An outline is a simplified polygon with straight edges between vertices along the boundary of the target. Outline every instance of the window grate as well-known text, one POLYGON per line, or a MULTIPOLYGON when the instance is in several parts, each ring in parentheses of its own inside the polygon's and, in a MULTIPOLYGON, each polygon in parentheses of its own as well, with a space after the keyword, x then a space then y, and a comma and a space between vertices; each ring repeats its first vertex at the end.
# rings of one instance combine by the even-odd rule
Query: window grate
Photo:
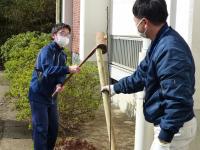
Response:
POLYGON ((142 39, 137 37, 119 36, 111 36, 110 41, 111 39, 110 44, 109 46, 111 50, 110 54, 110 58, 111 64, 119 65, 119 67, 125 66, 131 69, 136 69, 137 65, 138 67, 139 52, 141 51, 142 47, 142 39))

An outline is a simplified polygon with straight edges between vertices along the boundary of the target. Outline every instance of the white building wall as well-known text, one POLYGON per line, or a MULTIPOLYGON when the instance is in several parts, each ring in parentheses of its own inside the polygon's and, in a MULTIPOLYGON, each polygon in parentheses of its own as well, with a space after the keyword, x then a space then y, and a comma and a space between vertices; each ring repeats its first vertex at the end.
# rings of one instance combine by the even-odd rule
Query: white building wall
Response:
POLYGON ((134 24, 132 10, 133 5, 135 1, 136 0, 112 0, 112 17, 111 30, 111 34, 114 35, 132 35, 132 36, 137 34, 137 32, 136 28, 134 24))
POLYGON ((191 48, 191 36, 192 36, 191 32, 192 26, 191 26, 193 21, 192 17, 193 13, 193 9, 190 9, 194 7, 192 5, 193 1, 192 3, 193 0, 177 0, 176 16, 174 16, 176 20, 176 24, 175 27, 176 31, 178 31, 187 42, 191 48))
MULTIPOLYGON (((81 9, 80 10, 80 60, 83 60, 96 45, 96 32, 105 32, 106 34, 107 24, 107 12, 108 0, 80 0, 81 9)), ((96 60, 95 56, 94 58, 93 56, 91 60, 96 60)))
MULTIPOLYGON (((132 8, 135 1, 136 0, 112 0, 112 11, 111 30, 111 34, 113 35, 130 36, 138 36, 137 28, 136 27, 133 18, 132 8)), ((171 0, 166 0, 166 1, 168 8, 169 16, 167 21, 170 25, 174 24, 173 19, 170 15, 170 14, 171 8, 173 12, 175 8, 170 6, 174 6, 174 2, 177 0, 173 0, 171 3, 171 0)), ((174 12, 173 13, 174 15, 174 12)))
POLYGON ((73 9, 72 4, 72 0, 62 0, 62 22, 64 23, 68 23, 66 24, 72 25, 72 7, 73 9))
POLYGON ((195 112, 197 120, 198 125, 196 134, 197 134, 195 139, 191 145, 191 150, 196 150, 200 148, 200 111, 200 60, 199 62, 200 54, 200 17, 200 1, 198 0, 191 0, 191 4, 194 4, 190 7, 191 11, 189 12, 193 12, 191 19, 191 20, 189 23, 191 27, 190 31, 189 31, 192 36, 191 37, 191 47, 193 55, 195 60, 196 70, 196 91, 194 97, 195 102, 194 104, 195 108, 195 112))
POLYGON ((191 38, 192 39, 191 46, 192 52, 195 60, 196 70, 196 90, 194 98, 195 100, 195 107, 196 109, 200 109, 200 60, 199 62, 200 54, 200 1, 198 0, 192 0, 194 3, 193 7, 190 9, 193 9, 193 15, 192 20, 193 18, 193 23, 191 22, 192 27, 192 31, 190 31, 192 35, 191 38))

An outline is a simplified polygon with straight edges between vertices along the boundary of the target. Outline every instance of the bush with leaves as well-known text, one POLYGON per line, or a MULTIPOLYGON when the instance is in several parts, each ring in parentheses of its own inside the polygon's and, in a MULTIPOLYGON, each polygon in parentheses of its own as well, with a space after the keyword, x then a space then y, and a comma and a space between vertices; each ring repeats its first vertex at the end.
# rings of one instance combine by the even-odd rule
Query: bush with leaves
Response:
MULTIPOLYGON (((17 118, 21 120, 30 120, 31 115, 29 103, 27 96, 32 73, 37 55, 40 49, 51 41, 50 39, 50 35, 48 34, 36 32, 27 32, 14 36, 8 40, 5 44, 1 46, 1 52, 2 56, 5 61, 5 73, 10 82, 10 90, 9 95, 14 98, 16 103, 16 107, 18 111, 17 118)), ((98 107, 100 103, 100 98, 98 74, 97 68, 94 63, 86 63, 79 74, 75 75, 69 81, 66 85, 63 93, 59 95, 58 99, 60 115, 61 121, 65 128, 69 129, 76 126, 81 122, 86 120, 94 116, 94 112, 98 107)), ((70 52, 67 50, 68 60, 68 65, 71 60, 70 52)))
POLYGON ((87 62, 82 68, 80 73, 75 75, 67 82, 65 86, 65 90, 59 95, 59 99, 60 119, 61 123, 63 124, 65 129, 77 128, 78 125, 82 122, 86 121, 92 117, 94 117, 94 112, 98 107, 100 103, 100 90, 98 74, 97 66, 93 63, 91 62, 87 62))
POLYGON ((48 34, 36 32, 26 32, 28 33, 24 33, 17 35, 16 35, 7 40, 4 45, 1 46, 1 55, 3 60, 4 58, 5 62, 5 74, 8 79, 10 82, 10 87, 9 96, 10 96, 16 100, 16 107, 18 111, 17 118, 21 120, 29 120, 31 112, 30 111, 29 102, 27 98, 27 94, 29 89, 29 86, 34 65, 37 54, 42 47, 50 42, 50 35, 48 34))

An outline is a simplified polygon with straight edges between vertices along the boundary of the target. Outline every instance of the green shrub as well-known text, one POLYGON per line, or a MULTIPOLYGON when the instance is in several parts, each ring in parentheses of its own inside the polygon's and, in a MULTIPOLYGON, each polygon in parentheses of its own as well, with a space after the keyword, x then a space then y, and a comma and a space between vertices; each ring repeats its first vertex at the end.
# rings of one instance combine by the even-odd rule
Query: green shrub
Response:
MULTIPOLYGON (((46 45, 50 42, 50 38, 49 34, 42 33, 36 32, 27 32, 14 36, 8 40, 5 44, 1 46, 1 52, 2 56, 5 61, 5 73, 10 82, 10 90, 9 94, 15 101, 18 112, 17 117, 20 120, 30 120, 31 115, 29 103, 27 96, 30 82, 35 61, 38 53, 41 48, 46 45)), ((94 111, 98 108, 100 101, 99 84, 97 66, 93 63, 86 63, 79 74, 73 76, 66 85, 64 92, 58 97, 60 116, 62 124, 64 124, 65 128, 69 128, 73 127, 77 125, 81 122, 86 120, 94 116, 94 111)), ((70 52, 67 50, 68 60, 68 65, 71 60, 70 52)))
POLYGON ((75 74, 66 84, 65 89, 59 96, 59 100, 60 118, 61 122, 65 125, 65 128, 75 128, 82 122, 86 121, 91 118, 94 117, 94 112, 98 107, 100 103, 100 90, 98 74, 97 66, 93 63, 89 62, 84 65, 83 66, 80 73, 79 74, 75 74))
POLYGON ((15 102, 17 110, 18 110, 17 118, 20 120, 30 120, 30 116, 31 114, 30 110, 29 103, 27 96, 28 91, 32 73, 34 66, 35 60, 37 56, 37 54, 42 47, 50 42, 50 35, 48 34, 36 32, 26 32, 28 33, 24 33, 17 35, 16 35, 7 40, 4 45, 1 46, 1 55, 5 62, 5 74, 8 79, 10 82, 10 86, 9 97, 11 97, 16 100, 15 102))

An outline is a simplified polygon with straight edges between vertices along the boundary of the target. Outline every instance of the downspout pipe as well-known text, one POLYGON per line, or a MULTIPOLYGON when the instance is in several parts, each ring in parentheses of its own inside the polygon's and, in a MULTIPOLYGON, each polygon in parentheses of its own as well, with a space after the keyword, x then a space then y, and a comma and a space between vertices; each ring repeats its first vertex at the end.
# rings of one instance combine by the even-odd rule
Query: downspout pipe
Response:
MULTIPOLYGON (((135 136, 135 140, 134 149, 137 150, 149 150, 149 146, 150 147, 153 140, 153 130, 152 125, 151 125, 145 121, 143 113, 143 104, 145 92, 143 91, 136 93, 136 115, 135 136)), ((144 38, 143 41, 143 46, 142 50, 139 54, 139 63, 143 60, 146 55, 147 50, 150 44, 150 40, 144 38)))

